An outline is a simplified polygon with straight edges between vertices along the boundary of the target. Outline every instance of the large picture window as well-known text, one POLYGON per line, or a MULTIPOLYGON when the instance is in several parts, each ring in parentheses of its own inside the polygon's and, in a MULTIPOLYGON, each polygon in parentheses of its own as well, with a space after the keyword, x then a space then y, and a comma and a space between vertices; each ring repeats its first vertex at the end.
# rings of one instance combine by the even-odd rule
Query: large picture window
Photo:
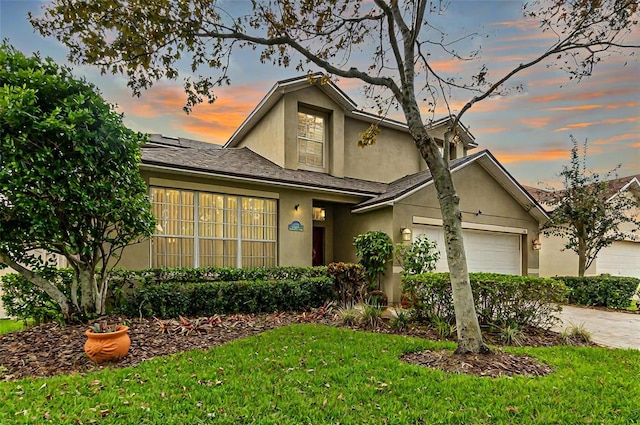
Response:
POLYGON ((298 112, 298 158, 299 164, 307 166, 323 168, 324 164, 325 120, 323 117, 303 112, 298 112))
POLYGON ((151 195, 153 212, 157 220, 156 230, 151 245, 151 267, 203 267, 207 266, 228 267, 272 267, 276 265, 277 219, 277 205, 275 200, 195 191, 151 187, 151 195))

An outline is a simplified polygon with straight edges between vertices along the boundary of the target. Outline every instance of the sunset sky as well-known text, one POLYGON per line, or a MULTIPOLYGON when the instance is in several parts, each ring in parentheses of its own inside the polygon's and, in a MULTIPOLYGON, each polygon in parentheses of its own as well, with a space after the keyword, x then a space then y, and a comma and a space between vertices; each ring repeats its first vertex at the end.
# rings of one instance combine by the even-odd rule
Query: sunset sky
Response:
MULTIPOLYGON (((618 176, 640 174, 640 51, 607 58, 604 63, 595 68, 594 75, 578 83, 569 80, 568 74, 547 68, 545 63, 518 75, 509 84, 510 88, 520 84, 524 89, 478 103, 462 118, 475 137, 480 149, 489 149, 521 184, 559 187, 557 175, 569 159, 570 133, 581 143, 588 139, 588 166, 599 172, 606 172, 621 164, 618 176)), ((98 86, 107 100, 118 105, 125 116, 125 123, 134 130, 188 138, 223 144, 277 80, 297 76, 295 69, 282 69, 260 64, 256 52, 247 51, 233 57, 230 74, 232 86, 215 91, 219 99, 212 105, 198 105, 189 116, 181 110, 186 100, 181 80, 159 82, 139 98, 132 97, 124 77, 111 75, 101 76, 98 70, 87 66, 73 66, 75 76, 83 76, 98 86)), ((481 57, 475 62, 454 61, 449 58, 435 59, 434 68, 447 75, 468 75, 486 63, 492 75, 497 76, 536 56, 552 43, 552 38, 541 33, 536 23, 522 19, 519 1, 452 1, 444 15, 430 18, 445 29, 455 27, 480 34, 467 40, 470 45, 482 47, 481 57)), ((37 51, 65 64, 66 48, 54 39, 45 39, 34 33, 26 17, 28 11, 38 15, 43 2, 0 0, 0 35, 27 55, 37 51)), ((336 83, 365 110, 372 103, 363 96, 362 84, 355 80, 341 80, 336 83)), ((470 98, 468 93, 466 98, 452 99, 454 112, 470 98)), ((640 45, 640 28, 626 40, 640 45)), ((243 2, 226 0, 231 9, 244 7, 243 2)), ((391 118, 403 119, 399 114, 391 118)), ((447 112, 443 110, 435 118, 447 112)))

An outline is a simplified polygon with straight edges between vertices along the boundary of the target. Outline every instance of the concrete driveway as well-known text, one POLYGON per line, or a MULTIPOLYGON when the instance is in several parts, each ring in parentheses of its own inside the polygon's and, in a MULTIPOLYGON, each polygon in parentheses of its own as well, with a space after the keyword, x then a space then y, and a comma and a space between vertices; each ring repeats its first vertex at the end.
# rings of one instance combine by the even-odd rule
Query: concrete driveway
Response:
POLYGON ((560 332, 575 325, 583 325, 585 329, 591 333, 591 338, 594 343, 607 347, 618 348, 627 348, 640 349, 640 314, 631 314, 606 311, 563 305, 560 316, 562 323, 552 328, 555 331, 560 332))

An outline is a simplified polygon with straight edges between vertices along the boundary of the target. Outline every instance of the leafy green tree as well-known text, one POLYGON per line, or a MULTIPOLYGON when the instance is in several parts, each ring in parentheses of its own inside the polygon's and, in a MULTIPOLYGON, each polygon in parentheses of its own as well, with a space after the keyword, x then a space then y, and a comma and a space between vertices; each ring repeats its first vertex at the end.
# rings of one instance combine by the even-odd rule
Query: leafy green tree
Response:
POLYGON ((356 250, 356 255, 361 258, 359 262, 365 269, 365 273, 369 280, 370 285, 377 284, 380 290, 380 278, 385 272, 387 265, 391 259, 393 252, 393 243, 389 235, 381 231, 370 231, 354 237, 353 243, 356 250))
POLYGON ((440 258, 440 252, 437 247, 437 243, 428 239, 425 235, 419 235, 410 245, 396 244, 394 249, 396 258, 403 270, 405 274, 419 274, 434 271, 440 258))
MULTIPOLYGON (((188 97, 186 110, 204 99, 214 102, 213 87, 231 82, 228 74, 231 55, 239 48, 258 49, 260 61, 283 67, 294 66, 300 71, 324 70, 330 76, 359 79, 366 84, 368 94, 378 105, 380 114, 396 106, 403 113, 413 140, 431 172, 439 200, 445 233, 445 248, 450 272, 458 338, 458 352, 489 352, 482 339, 474 306, 463 243, 459 200, 448 165, 449 147, 457 144, 460 119, 475 103, 509 91, 505 84, 520 72, 542 63, 565 70, 576 80, 591 74, 593 67, 605 57, 638 46, 630 44, 625 37, 638 25, 638 0, 567 1, 563 0, 535 1, 522 7, 526 17, 540 21, 541 31, 551 34, 549 44, 511 70, 490 72, 490 65, 470 60, 478 57, 477 51, 465 52, 465 45, 472 35, 437 26, 438 15, 447 13, 446 3, 421 0, 255 0, 241 12, 238 3, 210 0, 100 0, 53 0, 45 6, 42 18, 30 17, 32 24, 43 36, 53 35, 68 46, 70 61, 97 65, 103 72, 126 73, 134 93, 139 94, 159 80, 178 78, 180 65, 190 61, 191 67, 184 82, 188 97), (450 129, 445 135, 444 157, 437 141, 427 125, 436 105, 447 105, 452 93, 470 98, 457 114, 450 111, 450 129), (439 72, 436 61, 445 55, 472 69, 468 78, 452 78, 439 72), (196 78, 192 78, 197 69, 203 72, 196 78)), ((361 145, 373 144, 380 129, 374 125, 362 135, 361 145)))
POLYGON ((582 158, 579 157, 577 141, 571 135, 572 145, 570 166, 564 166, 560 173, 564 189, 550 192, 545 202, 553 211, 550 219, 542 228, 544 234, 564 238, 566 242, 564 249, 573 250, 578 256, 578 275, 582 277, 596 258, 601 249, 611 245, 614 241, 632 237, 640 230, 640 222, 638 214, 640 203, 636 197, 630 193, 615 193, 609 184, 617 168, 603 175, 588 171, 586 166, 587 146, 585 141, 582 158))
POLYGON ((75 79, 68 69, 59 66, 51 60, 25 56, 4 42, 0 47, 0 264, 10 266, 46 293, 59 304, 66 318, 94 313, 104 314, 108 271, 116 263, 123 248, 151 234, 154 222, 145 185, 139 173, 140 144, 145 138, 122 125, 122 118, 98 93, 95 87, 83 80, 75 79), (45 259, 41 252, 55 253, 64 256, 75 274, 68 297, 56 283, 55 264, 45 259))

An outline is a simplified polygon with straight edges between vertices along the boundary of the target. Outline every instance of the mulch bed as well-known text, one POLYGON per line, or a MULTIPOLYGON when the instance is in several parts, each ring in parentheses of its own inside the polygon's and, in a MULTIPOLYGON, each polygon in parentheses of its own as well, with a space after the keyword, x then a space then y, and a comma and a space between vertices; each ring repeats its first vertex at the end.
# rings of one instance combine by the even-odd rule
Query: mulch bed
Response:
MULTIPOLYGON (((0 380, 8 381, 28 377, 45 377, 63 374, 84 373, 101 369, 134 366, 152 358, 195 349, 208 349, 236 339, 246 337, 279 327, 295 323, 318 323, 335 326, 341 326, 336 318, 311 318, 292 313, 276 313, 274 314, 220 316, 221 321, 197 336, 178 333, 160 333, 158 323, 150 319, 136 319, 131 321, 130 329, 131 347, 128 355, 118 362, 99 365, 92 363, 85 354, 83 348, 86 339, 85 332, 87 325, 72 325, 62 327, 56 324, 47 324, 0 336, 0 380)), ((452 355, 447 352, 436 352, 410 353, 403 357, 404 361, 457 373, 468 373, 481 376, 528 375, 544 375, 550 372, 548 366, 539 364, 532 358, 511 355, 495 349, 492 354, 473 356, 452 355)), ((525 346, 551 346, 564 343, 557 333, 539 330, 529 330, 524 341, 525 346)), ((401 334, 435 340, 441 339, 430 328, 413 327, 401 334)), ((499 340, 492 339, 490 335, 485 335, 488 343, 500 345, 499 340)), ((388 327, 382 326, 377 332, 391 332, 388 327)))

